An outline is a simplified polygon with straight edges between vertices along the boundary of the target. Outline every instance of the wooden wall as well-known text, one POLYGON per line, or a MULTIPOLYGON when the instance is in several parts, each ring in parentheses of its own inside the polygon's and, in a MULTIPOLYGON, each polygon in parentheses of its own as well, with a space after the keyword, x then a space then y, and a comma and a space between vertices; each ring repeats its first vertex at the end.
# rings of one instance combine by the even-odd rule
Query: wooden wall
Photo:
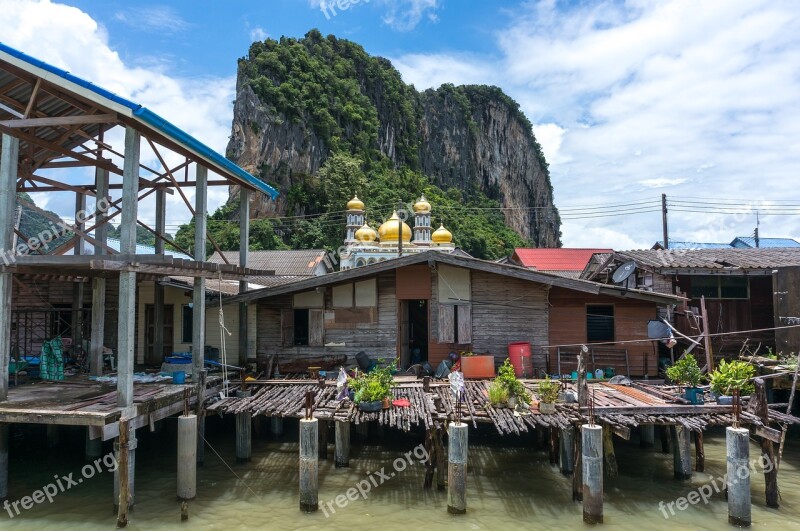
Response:
MULTIPOLYGON (((794 325, 800 325, 800 283, 800 267, 780 268, 774 275, 774 327, 780 327, 794 325)), ((785 354, 800 352, 800 328, 786 328, 775 331, 776 350, 785 354)))
MULTIPOLYGON (((655 303, 623 299, 606 296, 600 296, 558 288, 552 288, 549 296, 550 308, 549 345, 586 344, 586 304, 613 304, 615 311, 615 341, 647 340, 647 325, 649 320, 657 317, 657 307, 655 303)), ((644 376, 645 358, 649 376, 657 376, 657 361, 651 341, 644 341, 640 343, 623 344, 618 346, 628 350, 632 376, 644 376)), ((550 372, 554 372, 556 365, 556 348, 549 348, 550 372)))

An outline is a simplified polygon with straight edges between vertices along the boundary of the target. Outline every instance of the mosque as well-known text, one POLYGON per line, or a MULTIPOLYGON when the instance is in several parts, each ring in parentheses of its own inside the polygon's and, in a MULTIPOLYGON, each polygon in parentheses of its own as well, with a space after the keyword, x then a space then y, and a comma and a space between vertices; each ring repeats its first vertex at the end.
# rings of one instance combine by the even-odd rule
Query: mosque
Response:
POLYGON ((345 270, 408 255, 432 250, 452 253, 455 249, 452 235, 441 223, 439 229, 433 230, 431 224, 431 205, 423 195, 413 206, 413 229, 394 212, 389 219, 380 226, 377 231, 365 222, 365 204, 356 196, 347 203, 346 226, 346 236, 344 242, 344 248, 340 256, 340 269, 345 270))

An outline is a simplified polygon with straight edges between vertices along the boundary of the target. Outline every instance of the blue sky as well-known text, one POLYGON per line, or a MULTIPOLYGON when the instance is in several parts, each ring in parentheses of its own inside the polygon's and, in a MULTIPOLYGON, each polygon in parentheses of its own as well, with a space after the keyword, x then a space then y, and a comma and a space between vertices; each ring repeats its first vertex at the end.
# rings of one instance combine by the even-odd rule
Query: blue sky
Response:
MULTIPOLYGON (((326 18, 317 0, 152 1, 0 0, 0 40, 150 107, 223 153, 230 130, 237 58, 245 55, 252 40, 285 35, 299 37, 312 28, 356 41, 370 53, 390 58, 406 80, 421 90, 447 82, 497 84, 519 102, 548 158, 566 246, 648 247, 662 235, 657 202, 664 192, 675 202, 670 215, 671 235, 678 240, 725 241, 752 233, 758 210, 762 236, 800 236, 800 218, 779 214, 779 205, 800 204, 797 188, 800 164, 800 4, 787 0, 645 0, 558 2, 554 0, 363 0, 326 18), (598 209, 603 216, 587 216, 585 206, 632 203, 644 205, 598 209)), ((168 224, 174 228, 190 216, 174 196, 168 224)), ((216 189, 209 196, 214 207, 226 199, 226 190, 216 189)), ((48 207, 68 216, 62 201, 44 199, 48 207)), ((152 213, 152 205, 142 205, 144 219, 152 213)))

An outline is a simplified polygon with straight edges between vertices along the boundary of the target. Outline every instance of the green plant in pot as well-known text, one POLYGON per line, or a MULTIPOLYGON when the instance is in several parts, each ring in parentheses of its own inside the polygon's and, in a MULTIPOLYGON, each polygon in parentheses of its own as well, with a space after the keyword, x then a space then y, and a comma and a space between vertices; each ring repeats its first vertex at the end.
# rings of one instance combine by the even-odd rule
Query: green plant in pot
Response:
POLYGON ((693 404, 698 404, 702 403, 702 393, 698 387, 703 379, 702 371, 693 355, 686 354, 666 371, 668 378, 678 385, 685 387, 685 397, 693 404))
POLYGON ((392 365, 388 365, 382 368, 378 367, 367 373, 363 373, 350 382, 350 388, 354 390, 355 394, 354 398, 360 409, 364 411, 377 411, 385 407, 388 407, 386 403, 391 396, 391 389, 393 382, 392 369, 392 365))
POLYGON ((717 368, 710 375, 710 383, 712 392, 717 396, 718 403, 727 405, 732 403, 732 396, 734 392, 738 390, 740 396, 747 396, 753 393, 755 389, 754 385, 751 380, 755 375, 755 367, 748 363, 743 361, 736 360, 729 362, 722 360, 717 368))
POLYGON ((494 380, 489 386, 488 391, 488 397, 491 405, 497 407, 506 405, 509 397, 509 393, 506 387, 494 380))
POLYGON ((542 414, 553 414, 556 412, 555 403, 556 403, 561 385, 558 380, 551 380, 549 376, 546 376, 545 380, 539 383, 538 394, 540 400, 539 409, 542 414))
POLYGON ((517 400, 525 404, 530 404, 531 400, 531 396, 522 383, 516 377, 514 369, 509 359, 506 359, 500 368, 494 382, 506 389, 508 393, 508 407, 516 407, 517 400))

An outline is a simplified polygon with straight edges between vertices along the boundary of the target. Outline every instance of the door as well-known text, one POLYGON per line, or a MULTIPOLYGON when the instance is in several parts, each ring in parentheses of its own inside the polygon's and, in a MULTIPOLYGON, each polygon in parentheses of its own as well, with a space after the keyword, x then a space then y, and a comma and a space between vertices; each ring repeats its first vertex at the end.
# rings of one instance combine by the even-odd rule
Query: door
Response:
POLYGON ((421 300, 400 300, 398 310, 399 320, 398 325, 399 353, 402 368, 428 361, 429 324, 428 301, 421 298, 421 300))
POLYGON ((160 354, 154 352, 155 332, 155 318, 154 305, 148 303, 145 307, 145 363, 150 364, 158 364, 163 360, 163 356, 170 355, 172 351, 174 342, 174 309, 173 305, 164 305, 163 350, 160 354))

